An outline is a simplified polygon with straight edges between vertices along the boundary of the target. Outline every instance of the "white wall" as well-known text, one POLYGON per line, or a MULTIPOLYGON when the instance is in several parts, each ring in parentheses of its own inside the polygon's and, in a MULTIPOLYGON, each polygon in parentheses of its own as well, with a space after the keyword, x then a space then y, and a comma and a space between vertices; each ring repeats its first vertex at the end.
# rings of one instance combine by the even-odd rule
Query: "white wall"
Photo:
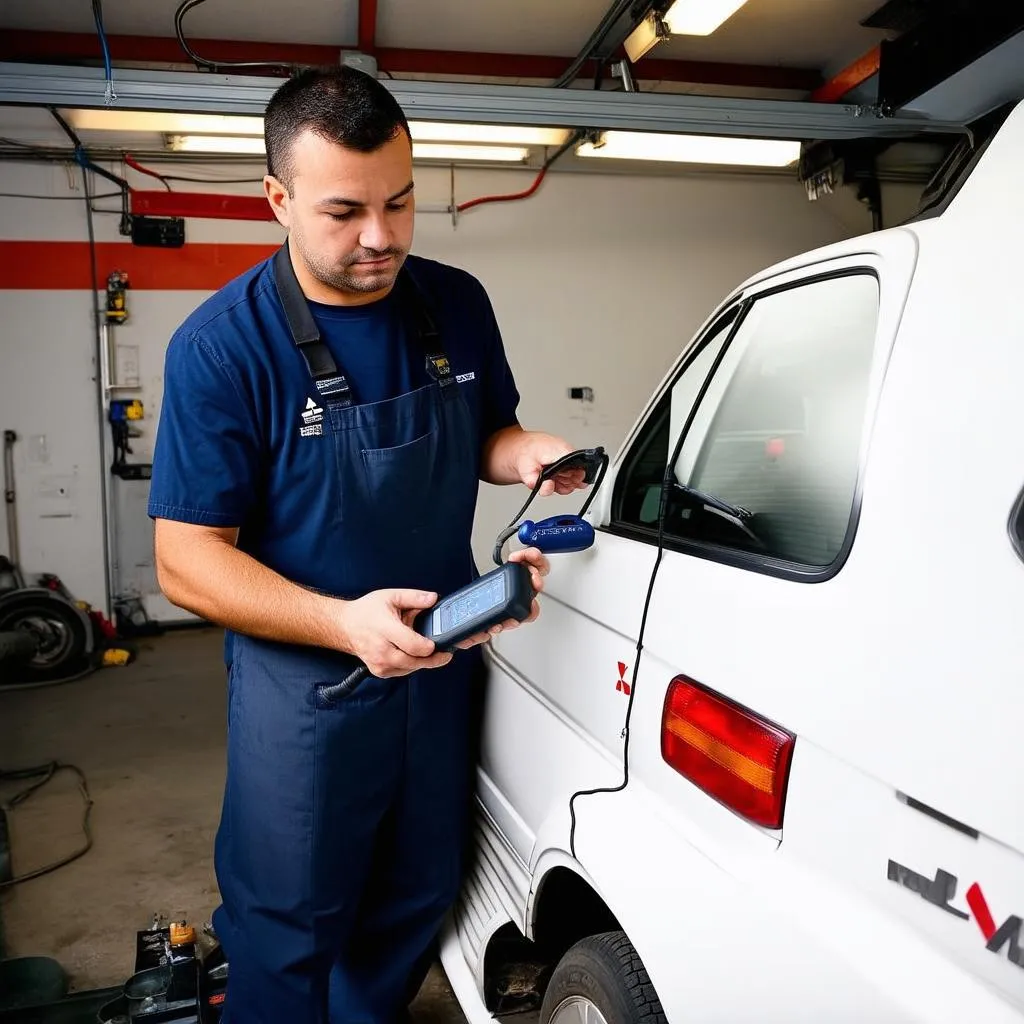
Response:
MULTIPOLYGON (((522 395, 522 419, 528 427, 560 433, 577 446, 617 446, 653 387, 710 308, 749 273, 800 251, 868 230, 869 216, 846 194, 811 203, 799 183, 772 177, 654 177, 552 173, 535 196, 527 201, 478 207, 461 217, 455 229, 446 214, 420 214, 414 251, 464 268, 479 276, 491 295, 522 395), (567 388, 576 385, 593 387, 596 401, 586 408, 567 399, 567 388)), ((0 291, 0 428, 16 429, 23 439, 17 453, 22 558, 27 570, 58 572, 80 598, 104 606, 99 451, 91 319, 86 292, 0 291), (48 462, 33 461, 30 438, 45 436, 48 462), (71 486, 67 499, 53 494, 62 482, 71 486)), ((142 349, 146 438, 137 443, 135 459, 148 460, 159 409, 163 348, 176 325, 205 295, 197 292, 130 291, 130 320, 118 337, 142 349)), ((87 237, 82 203, 0 199, 0 239, 83 240, 87 237)), ((81 180, 62 166, 0 163, 0 191, 69 196, 81 180)), ((493 536, 524 500, 523 490, 485 487, 480 502, 476 547, 482 564, 488 559, 493 536)), ((279 242, 281 234, 274 224, 189 220, 188 241, 279 242)), ((525 188, 531 175, 515 171, 461 170, 456 175, 456 200, 525 188)), ((449 202, 449 171, 431 168, 417 170, 418 202, 429 205, 449 202)), ((119 241, 116 216, 101 216, 96 224, 100 241, 119 241)), ((225 178, 240 169, 206 166, 190 170, 225 178)), ((113 267, 99 266, 101 281, 113 267)))
MULTIPOLYGON (((102 607, 104 572, 101 525, 99 432, 94 374, 94 345, 88 293, 55 291, 16 292, 0 290, 0 429, 14 429, 20 436, 15 455, 21 558, 27 572, 53 571, 62 577, 74 593, 102 607)), ((70 202, 32 202, 0 198, 0 239, 77 239, 86 237, 84 205, 70 202)), ((57 166, 0 164, 0 191, 68 195, 66 172, 57 166)), ((8 554, 6 529, 0 547, 8 554)))

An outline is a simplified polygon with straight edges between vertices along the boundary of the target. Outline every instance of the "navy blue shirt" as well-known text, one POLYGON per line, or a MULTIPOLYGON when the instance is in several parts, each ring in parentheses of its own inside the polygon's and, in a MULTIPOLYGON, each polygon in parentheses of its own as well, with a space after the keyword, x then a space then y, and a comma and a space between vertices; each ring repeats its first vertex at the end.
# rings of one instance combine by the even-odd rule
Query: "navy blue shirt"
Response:
MULTIPOLYGON (((210 297, 179 327, 168 347, 148 510, 151 517, 212 526, 240 527, 239 546, 293 582, 335 594, 329 538, 337 525, 338 494, 333 440, 308 413, 318 395, 305 363, 290 335, 269 258, 210 297), (260 556, 266 549, 275 552, 272 561, 260 556)), ((477 459, 484 443, 496 430, 515 424, 519 397, 488 296, 474 276, 440 263, 410 256, 407 262, 428 302, 448 357, 477 429, 477 459)), ((352 387, 357 405, 387 400, 428 384, 423 350, 394 294, 369 305, 342 307, 308 303, 325 342, 352 387)))

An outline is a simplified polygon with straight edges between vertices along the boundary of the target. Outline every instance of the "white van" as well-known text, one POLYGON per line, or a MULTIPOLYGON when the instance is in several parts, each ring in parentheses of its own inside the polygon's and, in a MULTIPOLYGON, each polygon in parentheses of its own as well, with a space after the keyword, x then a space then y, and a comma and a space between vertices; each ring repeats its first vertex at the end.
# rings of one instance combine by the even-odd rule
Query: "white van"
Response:
POLYGON ((684 350, 620 449, 588 516, 599 532, 590 551, 553 558, 541 619, 491 644, 474 860, 443 942, 442 963, 470 1022, 539 1007, 541 1024, 738 1024, 975 1024, 1024 1022, 1024 187, 1024 104, 1010 113, 954 196, 938 214, 807 254, 761 273, 728 297, 684 350))

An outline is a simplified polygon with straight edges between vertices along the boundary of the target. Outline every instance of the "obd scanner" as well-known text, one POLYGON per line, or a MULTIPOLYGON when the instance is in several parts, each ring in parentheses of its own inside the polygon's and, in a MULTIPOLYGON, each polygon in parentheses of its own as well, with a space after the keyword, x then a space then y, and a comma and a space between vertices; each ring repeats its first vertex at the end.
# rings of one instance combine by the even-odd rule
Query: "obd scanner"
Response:
MULTIPOLYGON (((521 623, 529 617, 535 596, 529 565, 504 561, 504 545, 514 534, 526 546, 535 547, 547 554, 567 553, 585 550, 593 545, 595 537, 593 526, 584 519, 607 470, 609 458, 603 447, 575 451, 544 467, 528 499, 509 525, 496 539, 493 555, 497 568, 440 600, 433 607, 422 612, 414 620, 413 629, 434 642, 437 651, 454 652, 460 642, 511 619, 521 623), (584 468, 584 482, 593 487, 578 514, 555 516, 538 522, 520 521, 538 494, 544 482, 563 470, 584 468)), ((328 701, 350 695, 370 673, 361 662, 352 673, 339 683, 323 687, 322 694, 328 701)))

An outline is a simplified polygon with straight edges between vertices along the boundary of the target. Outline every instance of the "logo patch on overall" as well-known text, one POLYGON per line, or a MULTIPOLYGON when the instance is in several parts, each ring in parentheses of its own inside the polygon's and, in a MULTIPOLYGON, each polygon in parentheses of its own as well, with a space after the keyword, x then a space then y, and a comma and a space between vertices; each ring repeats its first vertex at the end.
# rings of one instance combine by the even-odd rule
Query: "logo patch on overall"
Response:
POLYGON ((471 372, 455 376, 458 383, 466 383, 475 380, 475 372, 471 372))
POLYGON ((323 432, 322 422, 323 418, 323 410, 313 398, 308 398, 305 409, 301 413, 303 425, 300 430, 300 437, 321 436, 323 432))
POLYGON ((341 375, 329 378, 315 381, 315 385, 321 396, 328 395, 345 389, 347 385, 346 378, 341 375))

